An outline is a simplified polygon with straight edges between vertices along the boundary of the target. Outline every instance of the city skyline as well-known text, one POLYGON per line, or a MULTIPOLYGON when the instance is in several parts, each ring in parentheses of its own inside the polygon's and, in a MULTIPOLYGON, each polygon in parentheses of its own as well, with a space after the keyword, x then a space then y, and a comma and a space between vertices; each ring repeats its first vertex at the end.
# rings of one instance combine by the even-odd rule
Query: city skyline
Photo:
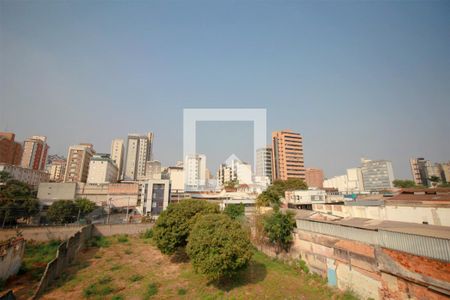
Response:
MULTIPOLYGON (((154 157, 167 166, 182 160, 182 108, 267 108, 268 145, 271 131, 290 129, 301 133, 304 139, 305 167, 323 168, 326 178, 342 174, 346 169, 358 166, 361 157, 392 160, 395 178, 411 178, 409 158, 422 157, 439 162, 447 161, 450 148, 448 116, 450 112, 450 42, 445 30, 450 24, 450 4, 444 1, 422 2, 367 2, 350 5, 344 2, 305 2, 276 5, 265 3, 250 5, 235 3, 206 4, 202 2, 175 2, 170 5, 159 2, 110 3, 102 5, 84 2, 29 2, 1 1, 0 12, 0 129, 16 132, 16 140, 21 142, 33 135, 47 135, 50 154, 67 154, 68 147, 82 142, 92 143, 98 152, 108 152, 113 138, 126 139, 129 132, 155 132, 154 157)), ((216 156, 225 158, 232 153, 251 163, 239 150, 246 147, 236 142, 236 151, 221 154, 205 153, 208 157, 216 156)), ((224 128, 216 142, 226 144, 232 139, 224 128)), ((216 136, 217 131, 205 129, 205 139, 216 136)), ((219 164, 212 161, 208 167, 216 168, 219 164)))

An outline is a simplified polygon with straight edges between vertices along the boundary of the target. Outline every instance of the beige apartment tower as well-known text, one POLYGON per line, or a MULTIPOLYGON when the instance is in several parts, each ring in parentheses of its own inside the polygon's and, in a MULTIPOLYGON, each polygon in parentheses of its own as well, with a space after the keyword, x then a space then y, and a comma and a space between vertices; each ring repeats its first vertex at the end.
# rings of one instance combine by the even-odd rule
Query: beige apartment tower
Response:
POLYGON ((304 154, 303 153, 303 139, 301 135, 291 130, 284 130, 282 131, 272 132, 272 180, 286 180, 289 178, 297 178, 305 180, 304 154))
POLYGON ((88 177, 89 166, 91 159, 95 153, 95 151, 92 144, 78 144, 70 147, 68 153, 65 174, 64 182, 86 182, 88 177))
POLYGON ((23 152, 21 162, 21 167, 28 168, 36 170, 45 170, 46 165, 49 146, 46 144, 47 138, 44 136, 33 136, 26 139, 23 144, 23 152))
POLYGON ((122 176, 123 167, 124 153, 124 140, 122 139, 115 139, 112 141, 111 148, 111 158, 116 165, 118 169, 117 181, 118 180, 120 180, 122 176))

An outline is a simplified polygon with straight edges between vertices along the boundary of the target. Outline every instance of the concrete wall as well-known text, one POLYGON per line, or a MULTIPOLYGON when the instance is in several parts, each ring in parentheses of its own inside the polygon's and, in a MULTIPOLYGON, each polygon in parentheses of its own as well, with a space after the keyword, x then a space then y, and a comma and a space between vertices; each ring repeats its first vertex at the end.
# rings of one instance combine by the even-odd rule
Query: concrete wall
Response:
POLYGON ((17 238, 0 244, 0 279, 5 280, 11 276, 17 274, 21 265, 22 260, 25 248, 25 240, 22 238, 17 238))
POLYGON ((60 200, 74 200, 75 198, 76 183, 40 183, 38 190, 37 197, 40 201, 44 201, 46 203, 50 204, 55 201, 60 200))
POLYGON ((397 206, 393 205, 379 206, 358 206, 354 205, 350 206, 342 205, 331 205, 313 204, 313 210, 316 211, 342 217, 356 217, 373 219, 406 222, 410 222, 422 224, 424 221, 431 225, 450 226, 450 208, 444 207, 411 206, 397 206))
POLYGON ((51 284, 55 279, 59 278, 64 271, 70 263, 72 263, 80 249, 84 248, 86 241, 91 237, 92 233, 92 225, 87 225, 82 228, 74 234, 67 240, 61 243, 58 248, 57 253, 55 258, 47 264, 46 268, 39 284, 32 299, 37 299, 51 284))
POLYGON ((110 236, 118 234, 123 234, 134 235, 139 234, 153 227, 153 224, 147 223, 142 224, 123 224, 101 225, 98 224, 93 227, 93 233, 92 231, 93 236, 110 236))
MULTIPOLYGON (((337 238, 331 235, 315 233, 304 230, 296 229, 293 244, 289 252, 279 254, 278 258, 285 260, 296 260, 301 259, 305 261, 311 272, 318 274, 326 278, 330 286, 335 286, 342 290, 351 290, 363 299, 448 299, 444 293, 450 293, 450 263, 364 243, 353 240, 337 238)), ((266 243, 256 245, 260 250, 272 257, 276 256, 275 249, 266 243)))
MULTIPOLYGON (((19 232, 21 232, 22 236, 25 240, 32 240, 40 242, 43 242, 51 240, 65 240, 67 239, 81 229, 81 226, 50 226, 46 227, 42 226, 43 227, 18 228, 19 232)), ((4 229, 0 231, 0 240, 6 240, 13 237, 17 236, 17 229, 4 229)))

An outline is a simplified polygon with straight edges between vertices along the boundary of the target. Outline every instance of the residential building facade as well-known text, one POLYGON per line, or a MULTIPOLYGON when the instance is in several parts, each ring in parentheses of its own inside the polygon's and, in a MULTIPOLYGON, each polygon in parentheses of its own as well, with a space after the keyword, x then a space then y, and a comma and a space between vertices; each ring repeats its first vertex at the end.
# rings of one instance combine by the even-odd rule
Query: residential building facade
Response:
POLYGON ((46 144, 47 138, 44 136, 33 136, 26 139, 23 144, 23 151, 21 161, 21 167, 28 168, 36 170, 45 170, 46 165, 49 146, 46 144))
POLYGON ((124 151, 125 151, 124 147, 124 143, 123 139, 115 139, 112 141, 111 148, 111 158, 116 165, 118 169, 118 173, 117 180, 120 180, 122 177, 124 158, 124 151))
POLYGON ((336 176, 329 179, 324 180, 323 187, 326 188, 333 188, 338 190, 338 192, 345 194, 356 194, 361 193, 365 191, 361 168, 352 168, 347 170, 345 175, 336 176))
POLYGON ((124 180, 135 181, 133 180, 145 179, 147 161, 150 161, 152 157, 153 137, 153 133, 149 132, 147 135, 133 134, 128 135, 126 160, 125 163, 124 180))
POLYGON ((10 132, 0 132, 0 163, 8 164, 13 165, 20 165, 21 161, 22 153, 22 148, 21 144, 15 141, 15 134, 10 132))
POLYGON ((323 186, 324 177, 323 170, 315 168, 306 168, 305 171, 305 180, 308 186, 309 187, 322 188, 323 186))
POLYGON ((89 170, 88 174, 87 183, 94 183, 98 184, 105 183, 113 183, 117 182, 118 174, 118 168, 114 161, 111 158, 109 154, 101 154, 99 153, 92 156, 89 165, 89 170))
POLYGON ((41 170, 36 170, 19 166, 0 163, 0 171, 4 171, 9 173, 12 178, 25 183, 29 185, 33 188, 37 188, 40 183, 49 181, 49 173, 41 170))
POLYGON ((65 173, 64 182, 86 182, 88 177, 89 167, 90 161, 95 153, 95 151, 92 144, 81 143, 81 144, 69 147, 69 148, 65 173))
POLYGON ((145 177, 145 179, 161 179, 161 164, 160 162, 156 160, 151 160, 153 161, 147 161, 145 177))
POLYGON ((384 160, 375 160, 361 159, 362 164, 361 169, 364 187, 365 191, 370 192, 378 192, 384 190, 393 188, 393 184, 394 176, 392 164, 390 161, 384 160))
POLYGON ((206 156, 202 154, 196 154, 192 155, 186 155, 184 165, 185 187, 185 191, 192 191, 199 190, 203 189, 206 185, 206 156))
POLYGON ((271 181, 272 177, 272 148, 270 147, 266 147, 258 149, 257 148, 256 155, 256 165, 255 176, 262 177, 266 177, 270 178, 271 181))
POLYGON ((53 182, 62 182, 64 181, 65 169, 67 162, 65 159, 54 159, 47 167, 47 171, 49 172, 50 176, 50 181, 53 182))
POLYGON ((291 130, 283 130, 283 131, 272 132, 272 179, 275 180, 279 179, 282 180, 286 180, 289 178, 297 178, 305 180, 305 173, 303 149, 303 139, 301 135, 291 130))

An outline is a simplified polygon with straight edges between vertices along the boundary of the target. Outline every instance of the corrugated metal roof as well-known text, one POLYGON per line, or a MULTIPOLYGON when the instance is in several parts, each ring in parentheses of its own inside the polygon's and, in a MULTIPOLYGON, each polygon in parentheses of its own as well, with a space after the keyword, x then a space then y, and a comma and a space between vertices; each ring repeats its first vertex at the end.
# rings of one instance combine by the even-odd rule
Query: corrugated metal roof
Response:
POLYGON ((334 221, 324 220, 314 220, 306 218, 297 218, 297 228, 299 229, 366 243, 400 251, 450 262, 450 227, 442 226, 425 225, 409 223, 358 218, 351 218, 334 221))

